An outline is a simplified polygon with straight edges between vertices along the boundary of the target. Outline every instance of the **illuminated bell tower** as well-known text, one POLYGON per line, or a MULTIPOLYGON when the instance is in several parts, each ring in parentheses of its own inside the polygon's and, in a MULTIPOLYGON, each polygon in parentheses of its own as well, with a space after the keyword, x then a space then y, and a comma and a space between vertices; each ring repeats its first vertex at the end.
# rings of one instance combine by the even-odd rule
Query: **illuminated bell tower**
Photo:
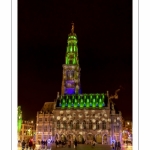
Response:
POLYGON ((68 36, 67 45, 67 47, 65 59, 65 64, 63 64, 63 77, 62 82, 61 95, 66 95, 79 94, 81 90, 80 87, 80 69, 78 55, 77 37, 77 36, 74 32, 74 23, 72 23, 72 27, 71 32, 68 36))

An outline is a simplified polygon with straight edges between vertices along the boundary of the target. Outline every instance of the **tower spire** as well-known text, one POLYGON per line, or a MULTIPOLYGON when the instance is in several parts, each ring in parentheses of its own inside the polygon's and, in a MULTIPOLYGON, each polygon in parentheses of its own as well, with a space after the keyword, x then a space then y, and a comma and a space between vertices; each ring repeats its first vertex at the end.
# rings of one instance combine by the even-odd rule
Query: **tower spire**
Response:
POLYGON ((72 23, 71 33, 74 33, 74 23, 72 21, 71 25, 72 23))

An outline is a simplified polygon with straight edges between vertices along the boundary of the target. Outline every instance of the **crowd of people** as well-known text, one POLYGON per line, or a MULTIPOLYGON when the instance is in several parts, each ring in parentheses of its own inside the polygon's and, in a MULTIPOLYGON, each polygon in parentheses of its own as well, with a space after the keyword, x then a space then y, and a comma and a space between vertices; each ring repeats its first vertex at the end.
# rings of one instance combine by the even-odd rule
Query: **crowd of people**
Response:
MULTIPOLYGON (((59 147, 63 147, 67 145, 68 145, 69 148, 71 148, 72 144, 71 140, 65 141, 63 141, 56 139, 55 144, 56 144, 56 148, 59 147)), ((75 148, 77 148, 77 142, 76 138, 73 142, 74 149, 75 148)))
POLYGON ((116 142, 112 142, 112 149, 115 150, 121 150, 121 145, 120 141, 114 141, 116 142))
MULTIPOLYGON (((72 140, 74 141, 70 140, 62 140, 56 139, 55 144, 56 144, 56 148, 59 147, 63 147, 68 146, 68 148, 71 148, 73 145, 73 149, 74 147, 76 150, 77 146, 78 143, 76 139, 72 140)), ((25 142, 23 139, 22 144, 22 150, 35 150, 35 142, 33 140, 29 140, 29 142, 25 142)), ((41 149, 45 148, 44 149, 50 147, 50 143, 54 143, 54 141, 40 141, 38 142, 40 146, 40 148, 43 148, 41 149)), ((120 141, 115 141, 117 142, 112 142, 112 145, 111 146, 113 150, 121 150, 121 145, 120 141)), ((96 143, 93 139, 91 142, 90 140, 90 143, 89 142, 85 142, 85 144, 90 144, 93 148, 94 146, 95 148, 96 143)))
POLYGON ((30 142, 25 142, 23 139, 22 144, 22 150, 28 149, 29 148, 31 150, 31 149, 34 150, 35 148, 35 142, 31 140, 28 141, 30 142))

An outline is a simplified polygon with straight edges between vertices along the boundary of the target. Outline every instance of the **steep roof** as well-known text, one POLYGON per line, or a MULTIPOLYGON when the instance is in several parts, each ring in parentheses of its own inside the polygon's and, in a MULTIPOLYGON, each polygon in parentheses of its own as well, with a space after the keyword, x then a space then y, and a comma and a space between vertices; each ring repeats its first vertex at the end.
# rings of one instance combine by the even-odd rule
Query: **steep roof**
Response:
POLYGON ((45 102, 41 110, 41 111, 46 112, 52 112, 53 111, 55 102, 45 102))

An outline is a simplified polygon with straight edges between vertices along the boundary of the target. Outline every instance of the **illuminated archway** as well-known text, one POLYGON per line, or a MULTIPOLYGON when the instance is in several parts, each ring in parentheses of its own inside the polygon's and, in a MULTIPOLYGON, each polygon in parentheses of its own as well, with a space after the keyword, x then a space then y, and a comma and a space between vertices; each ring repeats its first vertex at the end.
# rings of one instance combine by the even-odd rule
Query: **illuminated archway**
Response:
POLYGON ((63 134, 61 134, 60 139, 61 141, 65 142, 67 140, 65 135, 63 134))
POLYGON ((67 136, 67 139, 73 141, 77 138, 76 137, 73 133, 69 133, 67 136))
POLYGON ((91 140, 91 142, 94 138, 94 137, 92 133, 88 133, 90 134, 87 134, 87 140, 91 140))
POLYGON ((84 139, 82 135, 80 134, 76 136, 78 137, 76 138, 78 143, 84 143, 84 139))
POLYGON ((105 133, 103 136, 103 143, 101 144, 107 144, 108 143, 107 140, 107 135, 105 133))
POLYGON ((102 135, 100 133, 96 135, 96 142, 100 144, 102 144, 102 135))

